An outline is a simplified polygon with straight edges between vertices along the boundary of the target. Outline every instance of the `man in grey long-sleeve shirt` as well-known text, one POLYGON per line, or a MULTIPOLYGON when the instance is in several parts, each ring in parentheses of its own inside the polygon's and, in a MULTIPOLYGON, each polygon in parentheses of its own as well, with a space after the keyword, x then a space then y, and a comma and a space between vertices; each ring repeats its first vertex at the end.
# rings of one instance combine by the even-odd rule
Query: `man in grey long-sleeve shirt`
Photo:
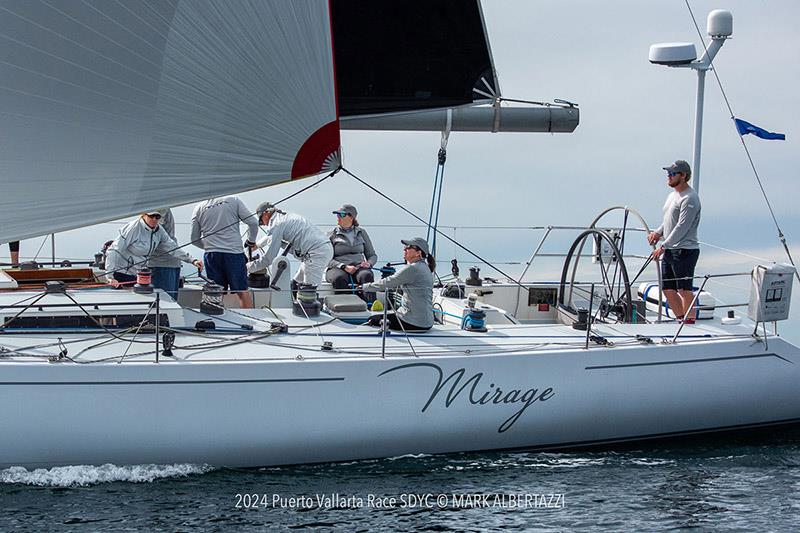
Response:
POLYGON ((693 298, 693 280, 695 267, 699 256, 699 244, 697 234, 701 212, 701 204, 698 194, 687 184, 691 177, 691 169, 686 161, 679 160, 663 169, 667 171, 668 185, 673 188, 664 205, 664 216, 662 225, 648 235, 648 241, 652 246, 663 238, 663 244, 652 252, 653 259, 662 258, 662 278, 664 293, 675 317, 687 323, 695 323, 696 311, 694 307, 690 308, 693 298))
POLYGON ((239 227, 239 221, 248 225, 248 238, 246 244, 254 246, 259 230, 257 217, 235 196, 227 196, 207 200, 198 204, 193 211, 191 239, 194 244, 205 251, 204 259, 208 277, 225 288, 238 293, 242 308, 253 308, 253 302, 247 285, 246 259, 243 250, 239 227))
MULTIPOLYGON (((158 246, 152 255, 148 259, 147 266, 152 270, 152 283, 154 287, 162 289, 170 295, 173 299, 177 300, 177 296, 180 279, 180 272, 182 264, 182 259, 171 254, 171 250, 168 241, 163 241, 158 246)), ((170 238, 175 239, 175 224, 173 215, 170 208, 159 209, 161 216, 159 223, 165 230, 170 238)))

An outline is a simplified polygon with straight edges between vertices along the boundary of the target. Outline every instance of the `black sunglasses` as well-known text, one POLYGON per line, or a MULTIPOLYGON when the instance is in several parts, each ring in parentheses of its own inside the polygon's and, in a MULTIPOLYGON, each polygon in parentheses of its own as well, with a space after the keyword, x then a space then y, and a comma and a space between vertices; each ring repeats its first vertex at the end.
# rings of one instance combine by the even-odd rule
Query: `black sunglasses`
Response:
POLYGON ((159 220, 163 217, 159 214, 147 214, 147 216, 156 220, 159 220))

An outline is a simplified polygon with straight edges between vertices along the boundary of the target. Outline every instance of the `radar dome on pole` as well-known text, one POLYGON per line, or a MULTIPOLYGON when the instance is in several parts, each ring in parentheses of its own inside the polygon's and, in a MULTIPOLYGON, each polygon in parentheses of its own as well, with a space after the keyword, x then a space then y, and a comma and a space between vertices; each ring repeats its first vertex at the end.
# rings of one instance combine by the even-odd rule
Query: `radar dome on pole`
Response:
POLYGON ((696 98, 693 159, 693 186, 699 193, 700 176, 705 73, 713 67, 713 60, 725 42, 733 34, 733 16, 730 11, 718 9, 710 12, 707 18, 707 32, 711 39, 707 47, 704 43, 704 54, 700 59, 696 59, 696 53, 694 45, 690 43, 660 43, 651 45, 649 59, 651 63, 665 66, 690 69, 697 72, 697 94, 696 98))
POLYGON ((733 32, 733 16, 731 12, 726 10, 718 9, 710 12, 707 18, 707 34, 713 38, 729 38, 733 32))

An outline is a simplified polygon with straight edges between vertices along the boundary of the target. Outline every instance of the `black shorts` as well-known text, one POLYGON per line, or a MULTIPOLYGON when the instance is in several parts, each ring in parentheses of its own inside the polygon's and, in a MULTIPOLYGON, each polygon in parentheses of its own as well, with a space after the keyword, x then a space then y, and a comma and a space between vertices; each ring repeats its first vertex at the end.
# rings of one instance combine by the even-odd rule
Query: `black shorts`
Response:
POLYGON ((693 288, 693 280, 695 269, 699 256, 699 249, 665 249, 662 261, 662 275, 663 289, 668 290, 684 290, 691 291, 693 288))
POLYGON ((10 242, 9 243, 9 247, 11 252, 19 252, 20 248, 20 241, 12 241, 10 242))

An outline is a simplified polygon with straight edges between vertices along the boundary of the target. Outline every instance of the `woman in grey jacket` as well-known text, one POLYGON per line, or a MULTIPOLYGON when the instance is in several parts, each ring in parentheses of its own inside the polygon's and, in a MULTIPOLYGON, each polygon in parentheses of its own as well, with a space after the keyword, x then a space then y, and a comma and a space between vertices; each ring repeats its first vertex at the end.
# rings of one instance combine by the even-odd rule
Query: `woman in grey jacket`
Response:
MULTIPOLYGON (((331 283, 337 293, 348 293, 353 290, 352 285, 360 285, 374 281, 374 277, 371 268, 377 263, 377 255, 366 231, 359 226, 357 219, 357 210, 353 205, 344 204, 337 210, 332 212, 337 216, 337 226, 328 233, 334 249, 334 255, 326 272, 326 280, 331 283)), ((375 300, 375 292, 360 293, 361 298, 370 303, 375 300)))
POLYGON ((155 253, 156 249, 163 243, 166 247, 165 253, 177 258, 184 262, 191 263, 199 269, 203 268, 203 262, 193 258, 186 252, 178 248, 177 244, 159 223, 161 212, 154 210, 143 214, 138 218, 125 225, 120 231, 117 239, 112 243, 107 252, 106 269, 109 284, 115 287, 125 284, 132 284, 136 279, 137 271, 144 266, 155 253))
MULTIPOLYGON (((400 241, 404 246, 404 259, 407 263, 394 274, 378 281, 364 285, 363 290, 384 291, 388 289, 402 289, 401 305, 395 312, 391 312, 386 315, 389 329, 395 330, 423 332, 429 330, 434 324, 432 305, 433 277, 436 266, 435 259, 431 254, 426 240, 420 237, 400 241)), ((371 317, 367 323, 374 326, 379 325, 382 319, 382 315, 376 314, 371 317)))

